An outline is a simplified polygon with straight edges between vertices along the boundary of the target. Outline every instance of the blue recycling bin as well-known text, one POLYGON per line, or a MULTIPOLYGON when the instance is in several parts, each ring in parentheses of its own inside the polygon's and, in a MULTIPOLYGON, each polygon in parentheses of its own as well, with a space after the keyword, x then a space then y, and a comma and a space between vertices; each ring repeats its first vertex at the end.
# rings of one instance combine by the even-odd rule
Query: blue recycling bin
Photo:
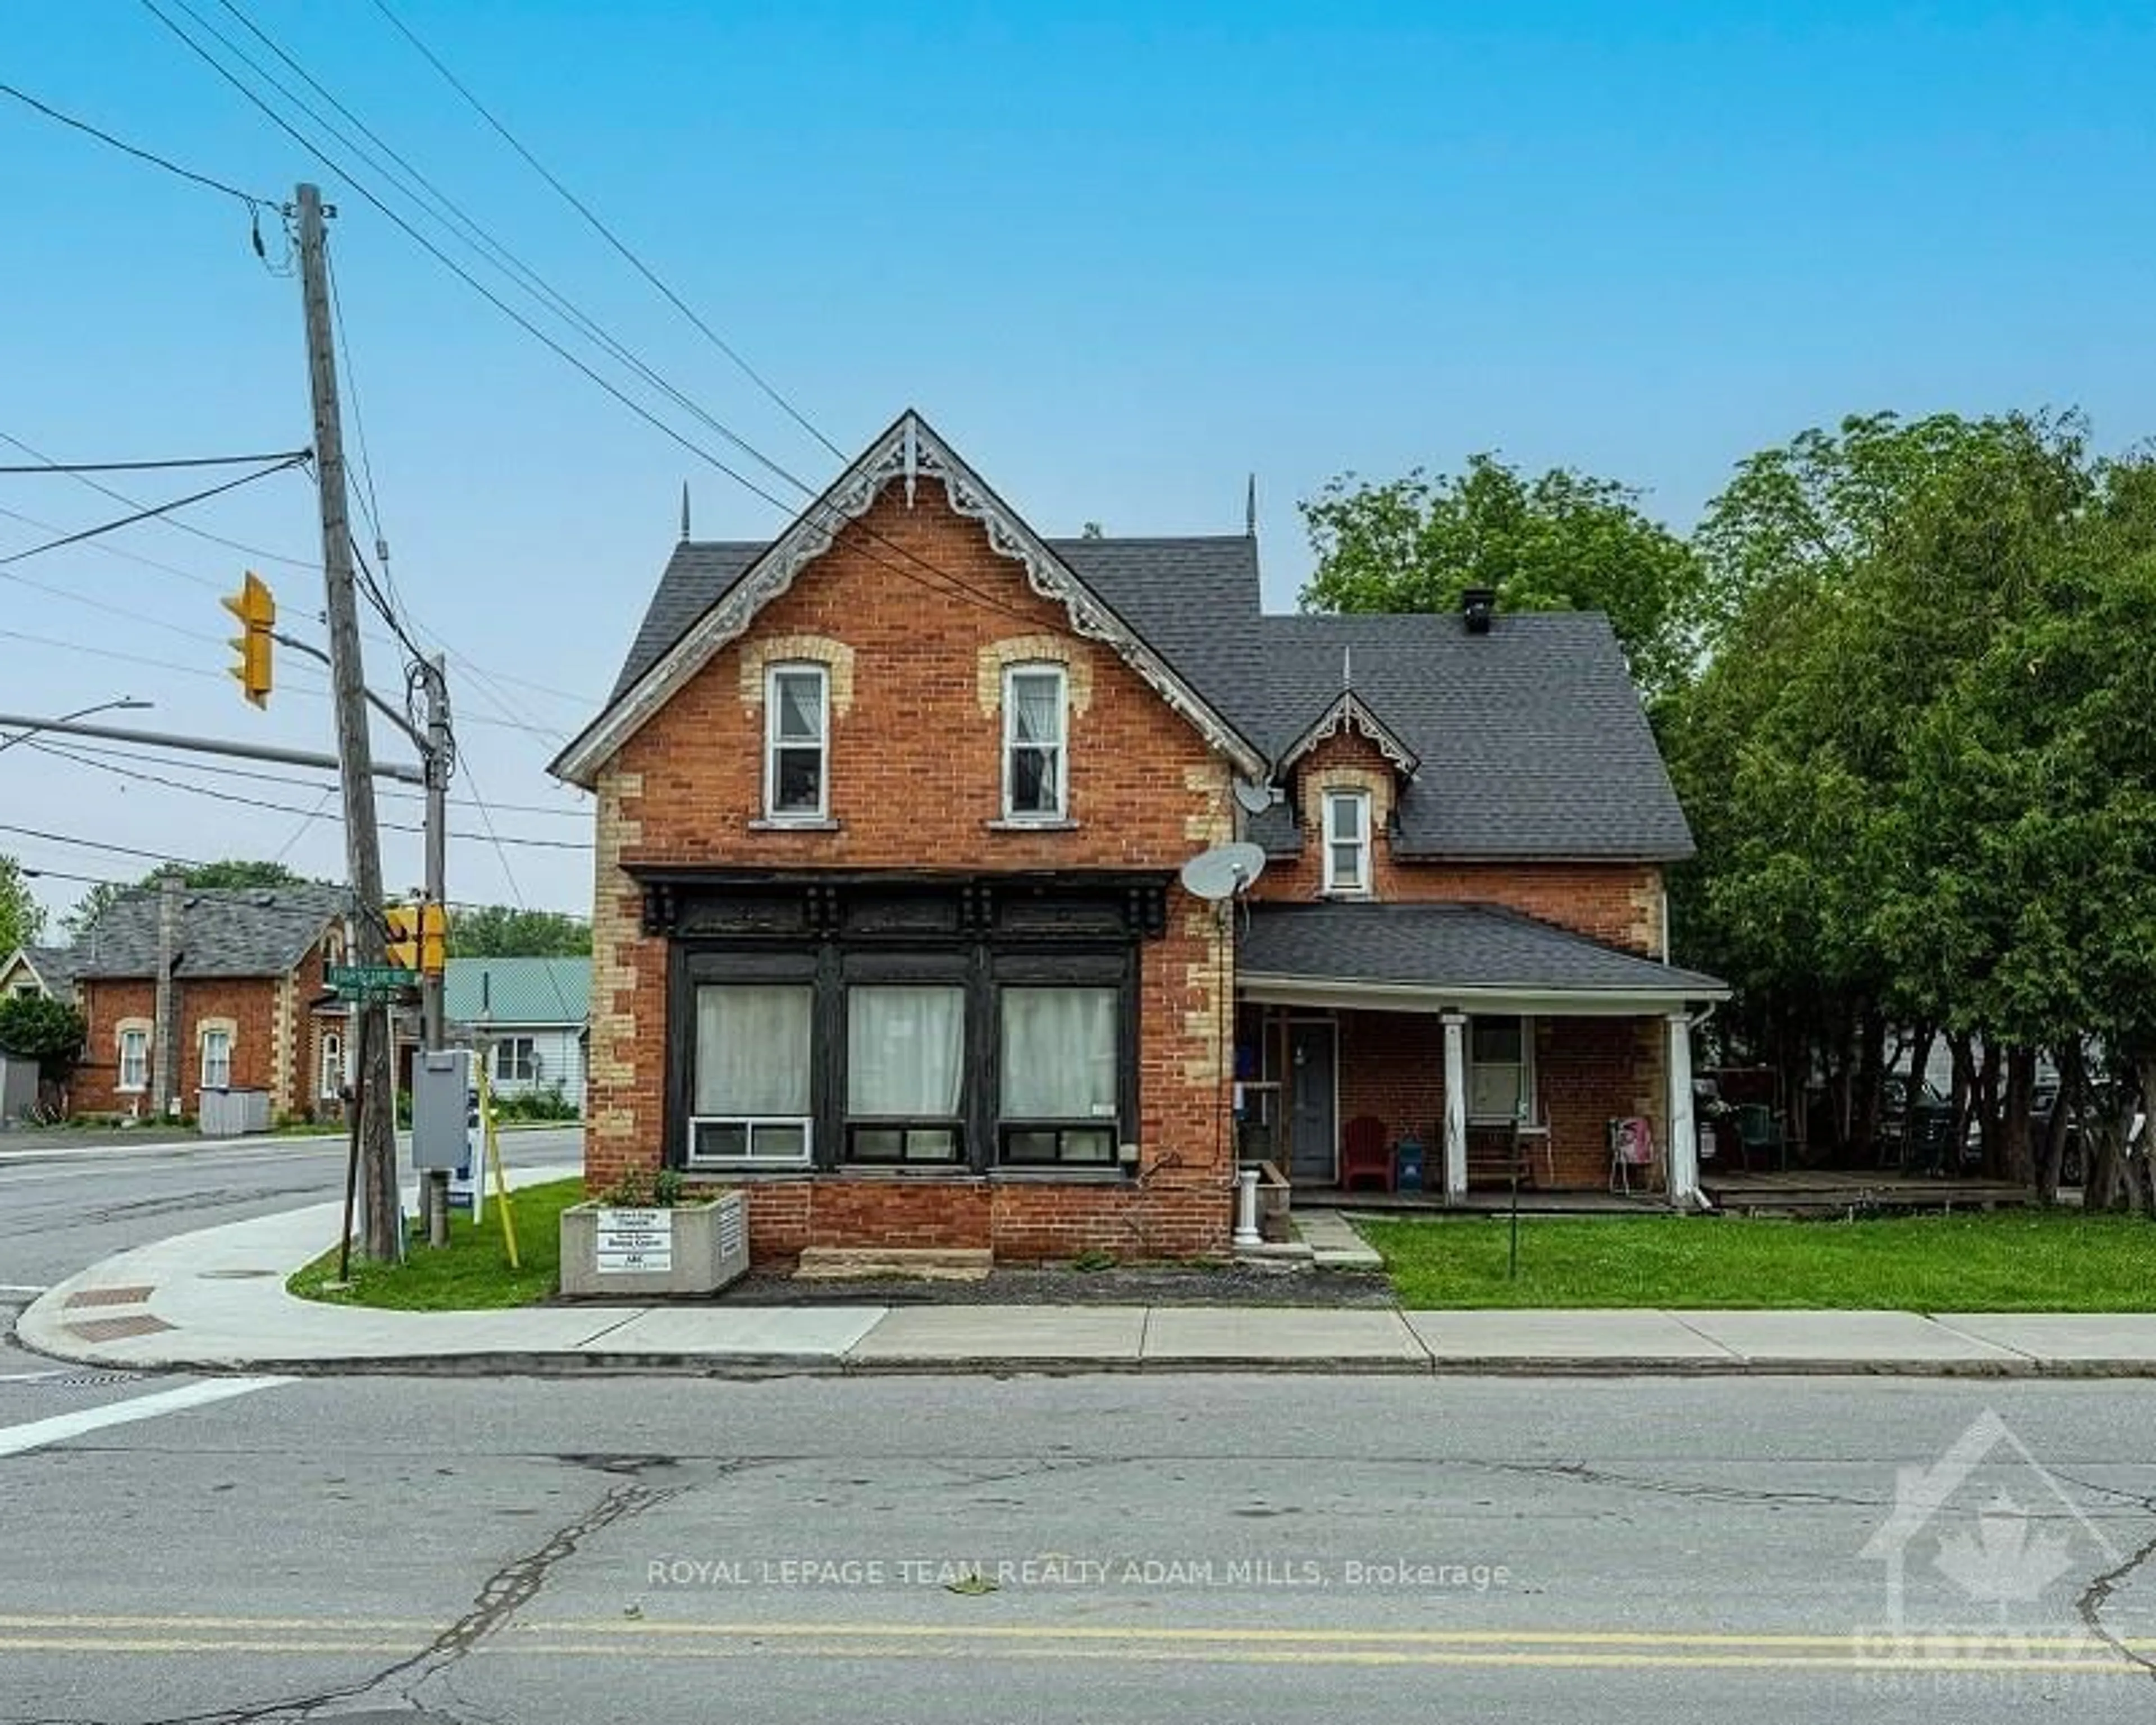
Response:
POLYGON ((1395 1189, 1403 1193, 1420 1193, 1424 1189, 1424 1147, 1418 1136, 1409 1132, 1395 1146, 1395 1189))

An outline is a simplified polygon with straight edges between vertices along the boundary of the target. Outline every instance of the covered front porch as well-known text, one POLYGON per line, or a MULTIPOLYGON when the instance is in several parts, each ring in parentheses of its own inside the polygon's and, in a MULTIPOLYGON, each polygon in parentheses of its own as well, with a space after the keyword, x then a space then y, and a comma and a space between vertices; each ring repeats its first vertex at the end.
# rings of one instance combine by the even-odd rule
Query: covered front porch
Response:
POLYGON ((1484 1193, 1509 1192, 1516 1180, 1535 1203, 1571 1194, 1691 1206, 1700 1196, 1690 1056, 1693 1022, 1726 992, 1720 983, 1494 906, 1471 904, 1253 906, 1237 962, 1236 1109, 1241 1158, 1274 1165, 1298 1194, 1472 1207, 1484 1193))

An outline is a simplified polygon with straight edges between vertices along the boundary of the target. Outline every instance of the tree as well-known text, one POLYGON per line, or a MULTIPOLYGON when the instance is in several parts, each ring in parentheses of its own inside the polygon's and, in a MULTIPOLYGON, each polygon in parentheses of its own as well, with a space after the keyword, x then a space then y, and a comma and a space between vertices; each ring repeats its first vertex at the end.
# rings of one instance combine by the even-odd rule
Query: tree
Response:
POLYGON ((1465 475, 1428 476, 1421 469, 1383 484, 1341 475, 1301 507, 1319 564, 1301 597, 1306 610, 1454 613, 1469 588, 1493 588, 1502 608, 1517 611, 1597 610, 1607 614, 1643 691, 1657 695, 1675 685, 1687 662, 1697 567, 1686 542, 1641 511, 1641 492, 1620 483, 1557 468, 1531 479, 1491 454, 1471 456, 1465 475))
POLYGON ((18 862, 13 856, 0 855, 0 956, 37 941, 44 925, 45 911, 32 893, 18 862))
POLYGON ((43 994, 23 994, 0 1001, 0 1050, 38 1062, 43 1076, 59 1080, 79 1055, 87 1032, 84 1019, 76 1008, 43 994))
MULTIPOLYGON (((243 860, 225 860, 197 865, 182 871, 182 882, 189 887, 205 890, 274 887, 305 883, 305 878, 279 862, 243 860)), ((161 871, 153 871, 131 886, 100 881, 86 892, 61 922, 71 939, 79 940, 116 901, 135 892, 157 890, 161 871)))
MULTIPOLYGON (((2156 677, 2133 644, 2156 625, 2156 465, 2093 461, 2076 417, 1901 420, 1886 415, 1849 420, 1746 461, 1700 530, 1712 661, 1663 712, 1670 762, 1692 816, 1701 856, 1672 883, 1686 956, 1738 983, 1726 1030, 1793 1075, 1826 1072, 1837 1139, 1869 1137, 1889 1022, 1948 1034, 1982 1127, 1988 1163, 2051 1193, 2063 1127, 2033 1143, 2028 1106, 2038 1051, 2049 1049, 2078 1090, 2087 1050, 2107 1050, 2121 1066, 2107 1130, 2116 1141, 2123 1098, 2156 1090, 2156 677)), ((2113 1162, 2090 1200, 2110 1203, 2134 1172, 2113 1162)))
POLYGON ((508 906, 488 906, 456 911, 452 914, 449 944, 450 956, 460 957, 588 956, 593 949, 590 924, 565 913, 526 910, 508 906))

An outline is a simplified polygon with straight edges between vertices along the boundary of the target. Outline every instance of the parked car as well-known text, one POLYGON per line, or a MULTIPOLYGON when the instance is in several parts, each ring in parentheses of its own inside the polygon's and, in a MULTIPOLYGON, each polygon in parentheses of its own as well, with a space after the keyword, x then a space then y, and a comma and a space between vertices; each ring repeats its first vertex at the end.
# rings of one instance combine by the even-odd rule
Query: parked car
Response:
MULTIPOLYGON (((1907 1148, 1912 1081, 1905 1075, 1890 1074, 1883 1080, 1881 1104, 1877 1132, 1881 1163, 1904 1160, 1907 1148)), ((1917 1103, 1922 1107, 1944 1107, 1948 1100, 1927 1080, 1917 1086, 1917 1103)))

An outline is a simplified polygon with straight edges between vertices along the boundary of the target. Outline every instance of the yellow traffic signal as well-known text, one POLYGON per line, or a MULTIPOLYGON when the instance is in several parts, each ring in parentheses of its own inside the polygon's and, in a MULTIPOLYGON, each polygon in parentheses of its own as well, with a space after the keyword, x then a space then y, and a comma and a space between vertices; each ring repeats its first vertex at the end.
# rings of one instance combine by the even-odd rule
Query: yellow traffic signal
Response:
POLYGON ((244 634, 229 640, 239 655, 239 661, 230 671, 242 684, 245 698, 259 708, 264 708, 273 684, 272 636, 277 608, 270 589, 252 571, 246 572, 240 593, 223 597, 221 604, 241 621, 244 634))
POLYGON ((385 960, 390 964, 433 977, 444 973, 449 916, 444 906, 437 903, 388 906, 385 915, 388 936, 385 960))
POLYGON ((388 933, 385 958, 389 965, 417 972, 420 968, 420 907, 404 905, 387 906, 385 915, 388 933))
POLYGON ((448 916, 445 906, 430 902, 422 906, 422 927, 421 970, 428 976, 441 975, 445 968, 448 916))

